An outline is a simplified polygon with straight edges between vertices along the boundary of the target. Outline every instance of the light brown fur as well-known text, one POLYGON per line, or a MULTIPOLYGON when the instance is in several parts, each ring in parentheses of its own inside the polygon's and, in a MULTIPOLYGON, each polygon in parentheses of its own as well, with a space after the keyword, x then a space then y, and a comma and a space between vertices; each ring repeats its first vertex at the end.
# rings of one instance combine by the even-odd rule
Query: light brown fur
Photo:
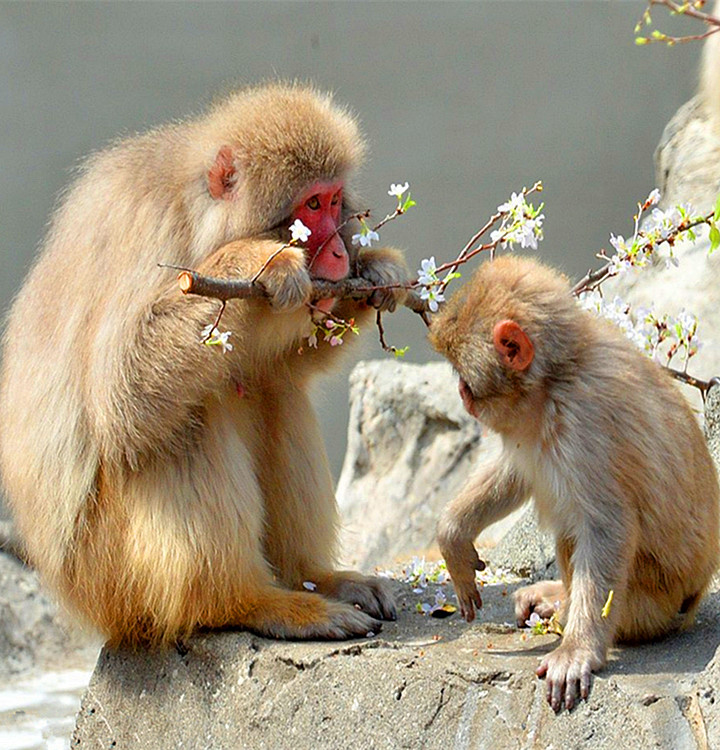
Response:
POLYGON ((616 327, 579 309, 563 277, 534 261, 507 256, 484 264, 470 283, 446 305, 432 325, 431 340, 436 349, 448 357, 468 387, 465 405, 503 438, 504 450, 498 464, 484 467, 446 508, 439 525, 439 540, 465 616, 470 621, 481 601, 473 579, 478 560, 472 541, 484 527, 512 511, 533 495, 541 523, 554 532, 563 587, 545 582, 518 591, 516 597, 516 616, 521 624, 535 607, 546 616, 557 598, 566 627, 562 644, 543 661, 538 674, 547 674, 548 698, 557 710, 563 700, 571 708, 577 695, 587 696, 591 671, 602 667, 612 641, 656 639, 681 623, 688 624, 718 564, 719 491, 715 468, 694 416, 668 374, 638 351, 616 327), (536 348, 531 365, 523 372, 504 365, 493 343, 493 327, 506 318, 518 322, 536 348), (610 590, 615 592, 609 618, 600 616, 610 590))
MULTIPOLYGON (((276 84, 236 93, 198 118, 125 140, 90 158, 59 207, 42 252, 12 308, 6 333, 0 397, 0 463, 4 483, 31 560, 61 599, 115 642, 156 643, 173 641, 200 626, 244 626, 270 636, 341 638, 364 634, 395 613, 387 587, 375 579, 334 570, 337 512, 325 451, 307 394, 308 377, 326 368, 338 354, 325 343, 299 356, 298 349, 309 330, 308 296, 311 282, 302 249, 291 247, 276 257, 261 278, 272 300, 230 301, 220 327, 232 330, 232 353, 201 345, 201 330, 215 319, 219 302, 180 294, 173 273, 158 267, 160 262, 192 267, 215 277, 251 277, 287 237, 293 201, 313 181, 346 177, 357 165, 365 148, 354 120, 327 97, 309 88, 276 84), (210 196, 209 175, 222 148, 230 148, 237 170, 219 198, 210 196), (303 581, 317 582, 317 593, 304 591, 303 581)), ((406 267, 396 250, 351 251, 352 272, 377 282, 404 280, 406 267)), ((367 319, 368 306, 344 301, 336 306, 336 315, 367 319)), ((346 192, 344 216, 354 210, 346 192)))

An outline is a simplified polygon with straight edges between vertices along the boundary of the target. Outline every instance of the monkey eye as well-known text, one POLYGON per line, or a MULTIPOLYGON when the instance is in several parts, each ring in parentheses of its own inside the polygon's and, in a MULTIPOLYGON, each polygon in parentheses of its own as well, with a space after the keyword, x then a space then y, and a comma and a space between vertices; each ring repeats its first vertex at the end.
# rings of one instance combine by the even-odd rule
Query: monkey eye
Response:
POLYGON ((320 201, 317 195, 310 198, 306 203, 307 207, 312 210, 318 210, 320 207, 320 201))
POLYGON ((339 192, 334 195, 333 196, 331 200, 331 205, 337 205, 340 199, 340 194, 339 192))

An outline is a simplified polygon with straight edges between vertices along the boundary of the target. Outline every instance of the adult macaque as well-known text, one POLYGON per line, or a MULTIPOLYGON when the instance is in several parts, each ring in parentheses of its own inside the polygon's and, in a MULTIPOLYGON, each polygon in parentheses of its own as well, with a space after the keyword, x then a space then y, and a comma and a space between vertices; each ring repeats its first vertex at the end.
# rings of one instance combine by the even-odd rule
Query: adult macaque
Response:
MULTIPOLYGON (((354 274, 377 284, 404 281, 407 272, 400 254, 390 249, 355 251, 349 242, 350 226, 338 228, 352 210, 345 183, 365 149, 354 120, 326 96, 300 86, 271 85, 233 94, 203 116, 126 140, 92 157, 59 208, 42 253, 12 309, 6 335, 0 399, 1 468, 5 486, 31 560, 62 600, 116 643, 162 643, 181 638, 197 627, 241 626, 277 638, 347 638, 378 630, 379 619, 395 619, 393 599, 382 580, 334 570, 337 512, 324 447, 307 394, 308 377, 331 364, 327 343, 298 354, 303 337, 309 335, 311 278, 338 280, 354 274), (214 277, 252 277, 290 237, 288 227, 298 218, 312 231, 306 249, 290 246, 276 256, 259 277, 270 300, 230 300, 221 323, 232 332, 232 352, 201 345, 202 331, 217 315, 218 301, 181 295, 173 274, 157 262, 188 266, 214 277)), ((363 318, 369 306, 323 299, 319 305, 337 316, 363 318)), ((382 308, 392 307, 401 293, 385 292, 370 302, 382 308)))
POLYGON ((668 374, 642 354, 616 327, 580 309, 563 277, 534 261, 507 256, 484 264, 473 278, 446 306, 432 323, 431 340, 435 348, 447 357, 460 375, 460 395, 467 410, 501 435, 504 449, 498 462, 481 470, 446 508, 439 525, 439 540, 465 619, 471 621, 482 602, 474 580, 480 562, 472 542, 483 528, 512 512, 532 494, 542 524, 554 532, 562 581, 540 583, 520 589, 515 596, 515 615, 522 624, 534 610, 546 618, 559 600, 563 642, 542 661, 536 673, 547 678, 547 698, 555 710, 588 696, 592 671, 602 668, 612 641, 638 641, 656 638, 679 626, 688 626, 718 563, 719 490, 715 470, 702 434, 690 410, 668 374), (611 591, 615 592, 606 617, 602 612, 611 591))

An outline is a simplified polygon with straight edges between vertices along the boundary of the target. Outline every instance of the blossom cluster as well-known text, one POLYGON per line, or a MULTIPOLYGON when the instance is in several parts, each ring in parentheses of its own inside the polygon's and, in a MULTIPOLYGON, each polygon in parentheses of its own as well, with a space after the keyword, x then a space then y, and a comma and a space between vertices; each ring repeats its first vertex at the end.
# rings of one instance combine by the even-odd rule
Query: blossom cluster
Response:
POLYGON ((341 346, 344 342, 344 337, 349 331, 355 335, 359 335, 359 329, 355 323, 355 319, 343 320, 339 318, 327 317, 319 323, 311 319, 312 329, 310 334, 307 338, 307 343, 310 348, 318 348, 319 336, 332 347, 341 346))
POLYGON ((656 360, 665 359, 668 365, 675 355, 680 352, 686 367, 689 359, 697 353, 701 346, 697 336, 698 319, 695 315, 683 309, 674 317, 667 314, 659 317, 650 309, 640 307, 633 311, 632 307, 618 297, 608 302, 597 289, 580 294, 578 299, 581 306, 616 324, 637 347, 656 360))
POLYGON ((632 237, 626 239, 621 235, 610 234, 610 243, 616 252, 609 260, 608 275, 617 275, 625 273, 631 269, 637 269, 645 267, 651 263, 656 250, 661 246, 667 249, 667 255, 664 259, 667 266, 677 266, 679 262, 674 252, 675 242, 686 240, 694 241, 696 237, 693 227, 705 221, 703 217, 696 214, 692 206, 688 203, 677 205, 667 211, 654 207, 650 215, 640 222, 644 210, 657 204, 660 198, 660 193, 656 188, 650 194, 643 204, 639 205, 638 213, 635 219, 635 230, 632 237))
POLYGON ((373 242, 378 242, 380 238, 377 230, 385 223, 401 215, 416 204, 408 192, 407 196, 404 195, 409 189, 409 182, 402 184, 391 183, 388 195, 396 197, 398 201, 396 208, 393 214, 388 215, 378 226, 371 228, 364 217, 359 217, 361 227, 360 232, 353 234, 351 240, 352 244, 364 247, 371 247, 373 242))
POLYGON ((559 635, 563 635, 563 629, 559 619, 559 612, 560 602, 554 602, 554 611, 550 618, 543 618, 536 612, 532 612, 529 618, 525 622, 525 626, 530 628, 532 635, 545 635, 549 633, 554 633, 559 635))
POLYGON ((208 346, 221 346, 223 353, 233 350, 233 345, 229 343, 229 338, 232 334, 231 330, 222 332, 213 324, 210 324, 202 330, 200 342, 208 346))
POLYGON ((378 242, 380 238, 378 232, 370 228, 365 219, 360 218, 361 230, 359 233, 352 235, 352 244, 361 246, 362 247, 371 247, 373 241, 378 242))
MULTIPOLYGON (((417 282, 420 287, 420 298, 427 301, 429 309, 433 312, 437 312, 440 303, 444 302, 445 298, 442 289, 446 283, 450 280, 450 276, 440 280, 438 275, 435 257, 433 255, 428 259, 421 260, 421 267, 417 273, 417 282)), ((457 277, 461 274, 452 274, 451 277, 457 277)))
POLYGON ((543 230, 544 214, 540 213, 544 204, 536 208, 526 201, 526 196, 524 192, 518 193, 513 192, 509 201, 499 205, 497 209, 501 216, 501 223, 499 228, 491 232, 490 239, 495 243, 501 243, 504 248, 512 248, 514 244, 519 244, 523 248, 538 249, 538 243, 543 237, 543 230))
POLYGON ((413 593, 423 593, 429 583, 444 584, 449 580, 449 576, 445 562, 441 560, 437 563, 426 561, 424 557, 420 557, 414 556, 408 565, 402 568, 401 572, 396 579, 413 586, 413 593))

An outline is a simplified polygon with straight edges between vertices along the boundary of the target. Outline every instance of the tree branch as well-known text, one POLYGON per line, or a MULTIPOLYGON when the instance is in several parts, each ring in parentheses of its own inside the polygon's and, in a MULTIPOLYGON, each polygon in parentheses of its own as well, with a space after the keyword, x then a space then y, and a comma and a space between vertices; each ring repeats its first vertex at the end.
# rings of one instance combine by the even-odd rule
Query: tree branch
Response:
MULTIPOLYGON (((182 269, 178 275, 178 282, 182 293, 214 298, 225 302, 231 299, 270 299, 262 284, 243 279, 221 279, 203 275, 189 269, 182 269)), ((336 282, 314 279, 310 302, 315 302, 322 299, 335 298, 340 299, 367 300, 375 291, 393 288, 408 290, 403 305, 421 316, 429 310, 426 304, 412 288, 413 281, 403 285, 371 286, 364 278, 351 278, 336 282)))

